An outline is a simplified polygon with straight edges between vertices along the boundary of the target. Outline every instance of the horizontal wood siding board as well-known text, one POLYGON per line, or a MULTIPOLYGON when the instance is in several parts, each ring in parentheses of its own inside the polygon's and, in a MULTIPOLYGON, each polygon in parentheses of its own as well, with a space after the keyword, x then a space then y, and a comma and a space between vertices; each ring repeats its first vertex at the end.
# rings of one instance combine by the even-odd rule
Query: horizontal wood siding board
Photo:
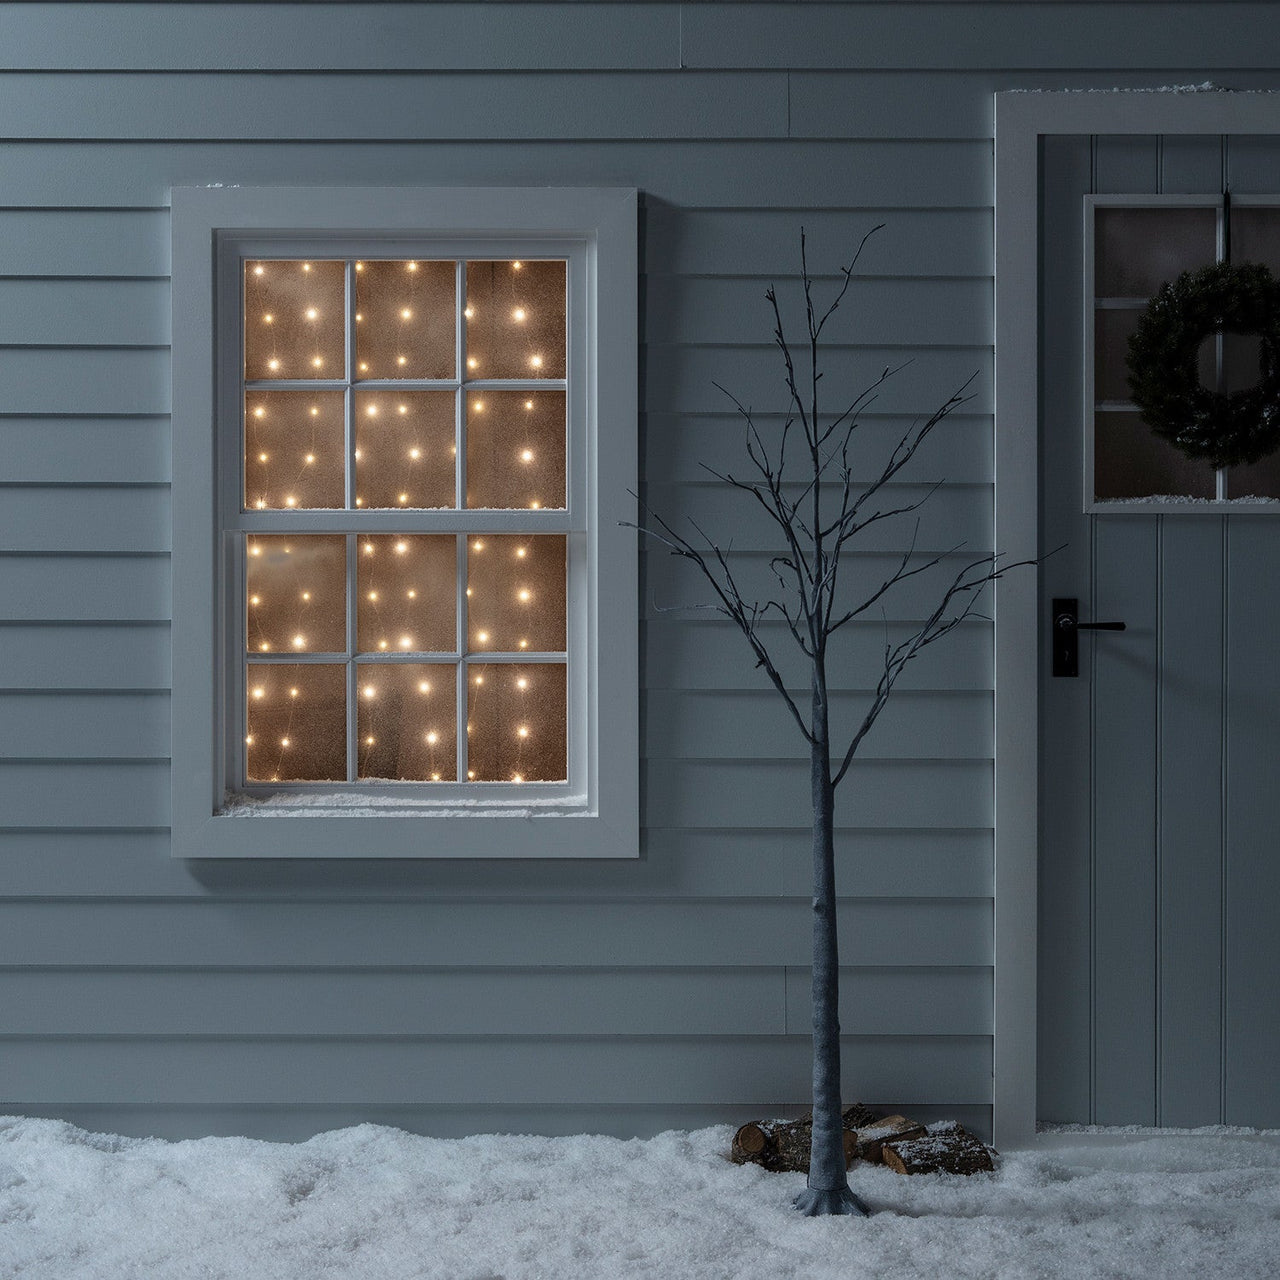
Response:
MULTIPOLYGON (((295 1036, 673 1036, 771 1035, 784 1033, 784 970, 745 967, 737 969, 571 970, 471 970, 324 972, 29 970, 0 971, 0 999, 9 1012, 3 1034, 76 1037, 97 1035, 266 1037, 295 1036)), ((868 1022, 861 1033, 877 1034, 868 1022)))
POLYGON ((865 233, 882 224, 857 261, 860 277, 990 277, 993 273, 993 216, 991 208, 854 208, 831 210, 820 207, 788 209, 713 209, 672 207, 657 199, 648 199, 644 228, 644 255, 648 271, 681 274, 763 277, 795 275, 799 263, 799 229, 806 231, 811 268, 822 274, 833 274, 852 257, 865 233))
MULTIPOLYGON (((550 1036, 754 1036, 804 1032, 809 1025, 808 970, 745 968, 733 969, 484 970, 270 972, 186 970, 0 970, 0 998, 7 1012, 3 1036, 214 1036, 238 1038, 296 1036, 473 1037, 550 1036)), ((991 971, 985 968, 923 969, 842 969, 842 1025, 860 1035, 990 1035, 991 971)))
MULTIPOLYGON (((355 1081, 368 1105, 406 1100, 458 1104, 535 1104, 553 1100, 583 1104, 737 1103, 754 1107, 807 1094, 812 1050, 807 1036, 682 1039, 643 1038, 533 1040, 296 1040, 257 1041, 206 1039, 29 1039, 5 1043, 6 1096, 32 1101, 181 1103, 242 1101, 271 1104, 347 1103, 355 1081)), ((908 1096, 923 1102, 983 1104, 990 1101, 991 1047, 988 1037, 846 1037, 842 1057, 845 1096, 908 1096)))
POLYGON ((46 209, 0 208, 0 277, 110 277, 167 278, 170 268, 169 216, 167 207, 150 209, 46 209))
MULTIPOLYGON (((170 749, 170 700, 166 692, 0 693, 0 759, 168 759, 170 749)), ((713 759, 725 752, 730 742, 735 759, 807 759, 807 747, 776 692, 717 692, 703 694, 651 692, 642 699, 646 725, 641 754, 652 760, 713 759)), ((992 710, 989 692, 900 694, 883 714, 861 750, 866 759, 914 759, 925 749, 932 758, 988 760, 992 754, 992 710)), ((834 698, 833 721, 837 731, 852 731, 873 695, 866 693, 834 698)))
POLYGON ((0 621, 72 621, 169 622, 171 613, 171 585, 167 555, 32 555, 0 554, 0 621))
MULTIPOLYGON (((191 1104, 56 1104, 16 1101, 12 1110, 26 1117, 59 1119, 90 1131, 171 1140, 249 1134, 266 1141, 302 1142, 318 1133, 373 1123, 447 1140, 483 1133, 531 1134, 565 1136, 593 1133, 627 1139, 651 1137, 673 1129, 693 1130, 713 1125, 738 1126, 744 1109, 737 1103, 670 1104, 637 1105, 626 1101, 600 1107, 544 1102, 530 1106, 494 1104, 481 1107, 414 1103, 342 1103, 326 1105, 215 1103, 191 1104)), ((897 1095, 865 1100, 886 1113, 908 1113, 925 1123, 955 1119, 987 1141, 991 1136, 991 1106, 968 1104, 924 1104, 897 1095)), ((771 1115, 802 1114, 806 1109, 802 1084, 795 1095, 773 1100, 759 1113, 771 1115)))
MULTIPOLYGON (((766 901, 586 902, 580 904, 499 902, 305 904, 214 901, 203 903, 73 901, 0 903, 0 965, 146 965, 232 967, 539 966, 746 966, 806 964, 810 956, 810 903, 804 899, 766 901)), ((839 909, 847 965, 875 964, 890 954, 899 965, 990 965, 991 904, 985 900, 844 900, 839 909)))
POLYGON ((0 453, 5 458, 4 483, 75 485, 82 484, 167 484, 171 477, 171 426, 167 415, 145 418, 87 416, 58 418, 0 417, 0 453))
MULTIPOLYGON (((194 863, 171 859, 169 832, 79 830, 0 832, 0 860, 7 897, 216 899, 229 893, 256 901, 442 900, 454 897, 501 899, 515 894, 524 901, 726 897, 741 899, 806 896, 811 890, 811 832, 802 827, 764 831, 739 829, 703 830, 651 826, 644 832, 643 858, 627 863, 580 861, 571 866, 561 861, 507 863, 497 879, 490 865, 469 860, 431 861, 325 860, 309 866, 282 860, 194 863)), ((992 886, 992 833, 987 829, 879 830, 840 828, 836 835, 837 888, 864 897, 989 898, 992 886)))
MULTIPOLYGON (((859 1034, 990 1034, 992 1027, 992 969, 984 967, 956 968, 841 968, 839 980, 839 1017, 842 1030, 859 1034)), ((786 967, 786 1029, 791 1035, 812 1028, 811 968, 786 967)))
POLYGON ((0 171, 23 174, 22 184, 7 188, 2 202, 8 207, 101 208, 168 206, 172 187, 217 181, 247 185, 317 185, 338 180, 350 184, 494 185, 497 174, 505 185, 633 185, 644 191, 646 203, 767 209, 895 207, 991 209, 993 162, 991 140, 798 141, 752 139, 719 142, 620 140, 608 144, 528 140, 520 142, 291 143, 195 142, 0 142, 0 171))
MULTIPOLYGON (((805 1032, 810 1018, 808 969, 480 970, 266 973, 171 970, 38 969, 0 970, 0 996, 6 1011, 3 1037, 187 1036, 243 1038, 316 1037, 778 1036, 805 1032)), ((991 1031, 991 969, 846 969, 841 972, 841 1025, 861 1036, 987 1036, 991 1031)))
MULTIPOLYGON (((982 548, 990 541, 993 524, 993 488, 989 485, 951 486, 889 485, 863 511, 864 515, 899 510, 904 514, 880 519, 855 535, 846 545, 845 554, 902 554, 918 526, 917 545, 922 549, 948 549, 959 544, 982 548)), ((701 482, 676 485, 649 483, 643 496, 648 507, 675 529, 696 538, 691 519, 721 546, 743 554, 762 551, 782 555, 788 550, 785 535, 753 496, 710 477, 701 482)), ((831 519, 840 512, 841 492, 837 485, 824 486, 820 496, 831 519)), ((727 474, 746 480, 753 475, 751 464, 729 463, 727 474)), ((800 464, 791 473, 797 478, 804 476, 805 465, 799 458, 798 444, 788 458, 800 464)), ((783 492, 798 501, 803 488, 798 483, 783 492)), ((666 551, 655 543, 648 548, 660 557, 666 551)))
POLYGON ((1270 32, 1273 12, 1267 3, 1217 3, 1208 5, 1089 2, 1085 3, 902 3, 845 4, 737 4, 730 19, 722 6, 691 6, 683 15, 681 49, 683 64, 693 67, 840 67, 871 70, 891 68, 1074 70, 1081 67, 1121 71, 1176 68, 1193 61, 1200 70, 1273 67, 1275 47, 1259 33, 1270 32))
MULTIPOLYGON (((855 279, 825 336, 836 341, 849 341, 850 335, 879 345, 980 346, 990 343, 993 324, 993 290, 990 278, 965 279, 855 279)), ((765 292, 772 286, 785 315, 801 316, 803 302, 795 268, 787 275, 772 279, 722 279, 660 275, 648 276, 645 291, 646 333, 662 344, 698 343, 724 345, 752 344, 769 340, 775 321, 765 292)), ((814 299, 834 299, 840 288, 839 281, 815 284, 814 299)))
MULTIPOLYGON (((641 653, 645 689, 723 689, 774 690, 769 678, 759 666, 735 623, 710 617, 669 615, 650 618, 641 627, 641 653)), ((961 625, 944 640, 921 652, 906 668, 896 688, 899 693, 915 689, 964 691, 992 689, 992 636, 989 622, 973 621, 961 625)), ((882 670, 884 645, 900 643, 916 629, 910 621, 890 624, 878 620, 849 624, 832 644, 827 686, 837 692, 870 685, 882 670)), ((789 688, 804 691, 807 661, 780 621, 758 628, 789 688)))
POLYGON ((0 545, 8 552, 25 552, 164 553, 170 550, 172 519, 170 496, 168 485, 78 486, 0 485, 0 545))
POLYGON ((0 279, 0 345, 11 347, 52 346, 160 347, 170 344, 169 285, 164 280, 88 279, 55 279, 27 277, 0 279))
MULTIPOLYGON (((649 692, 643 701, 644 753, 650 759, 711 759, 730 752, 738 759, 808 758, 808 747, 776 690, 757 692, 649 692)), ((992 698, 987 691, 899 694, 889 703, 860 748, 864 759, 915 759, 919 758, 989 760, 993 753, 992 698)), ((871 693, 833 696, 831 718, 833 740, 838 743, 859 725, 873 697, 871 693)))
POLYGON ((0 690, 55 690, 62 691, 169 690, 171 683, 171 647, 168 621, 100 625, 75 623, 28 624, 8 623, 0 626, 0 690))
POLYGON ((37 414, 76 416, 111 414, 129 416, 168 414, 170 407, 170 356, 167 347, 0 347, 0 386, 4 387, 4 406, 7 413, 22 416, 37 414))
POLYGON ((0 116, 6 137, 30 140, 119 140, 210 139, 339 141, 567 139, 785 137, 787 130, 787 78, 783 72, 624 71, 564 73, 547 70, 537 74, 489 72, 483 75, 436 71, 422 75, 350 74, 132 73, 88 74, 6 73, 0 80, 0 116))
MULTIPOLYGON (((709 480, 708 466, 746 478, 754 471, 745 450, 746 426, 738 412, 697 415, 667 412, 649 412, 643 417, 644 473, 647 483, 654 484, 709 480)), ((953 484, 989 484, 994 477, 993 424, 989 416, 954 413, 935 429, 897 478, 904 483, 933 483, 941 479, 953 484)), ((884 462, 916 421, 916 415, 889 416, 869 414, 860 416, 854 439, 854 460, 859 466, 859 480, 872 480, 880 471, 871 471, 874 461, 884 462)), ((781 414, 752 414, 757 428, 775 454, 784 418, 781 414)))
MULTIPOLYGON (((866 346, 828 348, 822 359, 824 403, 839 412, 879 378, 883 371, 911 362, 877 389, 874 408, 880 414, 929 415, 967 384, 966 412, 983 414, 992 412, 992 357, 990 345, 926 349, 866 346)), ((767 343, 768 330, 763 325, 759 346, 665 346, 651 342, 648 348, 643 389, 643 405, 648 412, 716 412, 724 410, 724 387, 744 405, 767 412, 782 412, 787 406, 782 361, 776 349, 767 343)), ((874 317, 861 315, 854 337, 874 337, 874 317)))
POLYGON ((236 4, 56 3, 24 6, 0 15, 0 67, 7 69, 216 70, 367 69, 372 71, 494 69, 678 67, 679 63, 679 12, 667 4, 492 4, 480 9, 464 2, 415 7, 394 3, 301 6, 288 3, 236 4))
MULTIPOLYGON (((967 564, 990 551, 987 545, 972 545, 955 554, 946 554, 948 547, 919 545, 914 563, 922 571, 893 586, 864 617, 879 618, 881 625, 923 620, 933 613, 947 587, 967 564), (938 556, 938 564, 925 569, 926 561, 938 556)), ((690 562, 652 551, 644 565, 646 595, 642 603, 642 615, 647 621, 669 615, 673 610, 688 616, 713 616, 708 606, 716 603, 702 573, 690 562)), ((893 558, 882 554, 854 555, 844 554, 838 602, 850 608, 883 585, 902 562, 901 554, 893 558)), ((726 558, 745 600, 766 602, 777 594, 778 588, 769 563, 776 551, 743 553, 726 551, 726 558)), ((843 648, 842 633, 838 632, 831 646, 837 653, 843 648)), ((984 597, 989 609, 991 596, 984 597)))
POLYGON ((95 693, 86 694, 66 693, 0 694, 0 759, 78 758, 107 759, 168 759, 170 747, 170 698, 166 692, 95 693))

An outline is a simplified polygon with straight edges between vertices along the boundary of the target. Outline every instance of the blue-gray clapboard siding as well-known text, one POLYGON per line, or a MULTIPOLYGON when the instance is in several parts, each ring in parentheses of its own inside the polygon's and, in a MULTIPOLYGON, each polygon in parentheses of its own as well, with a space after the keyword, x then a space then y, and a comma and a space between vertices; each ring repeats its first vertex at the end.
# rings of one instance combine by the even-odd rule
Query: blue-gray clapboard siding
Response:
MULTIPOLYGON (((1243 85, 1273 83, 1264 5, 166 5, 0 5, 0 1009, 0 1106, 131 1132, 298 1134, 368 1119, 450 1134, 490 1128, 643 1132, 801 1105, 807 1094, 808 850, 804 756, 728 624, 663 608, 701 595, 663 556, 646 556, 642 630, 644 857, 634 864, 188 864, 168 858, 168 199, 171 186, 203 182, 630 184, 643 190, 642 480, 659 506, 734 528, 743 569, 764 568, 766 543, 697 466, 734 459, 741 433, 714 380, 762 406, 778 404, 763 287, 794 272, 799 224, 827 274, 866 228, 881 220, 830 376, 861 376, 913 357, 868 418, 867 437, 880 445, 976 370, 975 399, 939 433, 902 492, 945 477, 921 528, 922 546, 988 548, 991 507, 991 91, 1040 84, 1162 83, 1190 64, 1243 85)), ((840 799, 848 1094, 989 1126, 991 997, 991 662, 989 626, 976 621, 919 662, 840 799)), ((876 624, 851 629, 839 700, 852 706, 885 639, 918 615, 931 594, 912 585, 876 624)), ((883 573, 898 546, 880 539, 858 565, 883 573)))

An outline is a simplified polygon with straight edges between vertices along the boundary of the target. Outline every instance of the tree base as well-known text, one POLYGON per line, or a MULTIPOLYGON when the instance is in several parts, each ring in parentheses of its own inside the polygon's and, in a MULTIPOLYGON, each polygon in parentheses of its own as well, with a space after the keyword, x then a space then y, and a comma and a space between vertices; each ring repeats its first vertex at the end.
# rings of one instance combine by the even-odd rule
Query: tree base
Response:
POLYGON ((869 1216, 869 1209, 863 1201, 846 1186, 840 1188, 825 1190, 807 1188, 795 1197, 793 1207, 804 1216, 869 1216))

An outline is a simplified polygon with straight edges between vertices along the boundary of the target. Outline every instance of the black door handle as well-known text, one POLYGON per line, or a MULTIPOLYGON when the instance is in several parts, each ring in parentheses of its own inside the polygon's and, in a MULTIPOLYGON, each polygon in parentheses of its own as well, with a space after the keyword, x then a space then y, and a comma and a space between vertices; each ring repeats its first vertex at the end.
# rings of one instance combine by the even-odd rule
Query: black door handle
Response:
POLYGON ((1082 630, 1095 631, 1123 631, 1127 628, 1125 622, 1101 622, 1083 623, 1078 620, 1078 598, 1054 598, 1052 602, 1052 676, 1057 677, 1078 677, 1078 632, 1082 630))

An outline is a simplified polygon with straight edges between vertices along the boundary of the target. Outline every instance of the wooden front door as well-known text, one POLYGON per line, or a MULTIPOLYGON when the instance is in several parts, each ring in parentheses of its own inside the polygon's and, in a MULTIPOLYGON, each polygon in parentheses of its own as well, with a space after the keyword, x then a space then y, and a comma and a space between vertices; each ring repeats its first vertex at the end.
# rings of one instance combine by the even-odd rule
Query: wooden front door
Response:
MULTIPOLYGON (((1044 1122, 1280 1125, 1280 614, 1280 457, 1222 476, 1153 439, 1126 399, 1126 334, 1158 282, 1221 255, 1225 215, 1233 218, 1232 261, 1265 259, 1280 274, 1280 140, 1167 136, 1045 138, 1043 158, 1040 330, 1042 551, 1062 546, 1041 571, 1041 847, 1039 872, 1038 1115, 1044 1122), (1075 598, 1081 622, 1124 622, 1126 630, 1079 633, 1079 675, 1054 677, 1049 662, 1052 600, 1075 598), (1086 205, 1086 195, 1127 194, 1128 203, 1086 205), (1238 200, 1224 216, 1220 198, 1227 185, 1238 200), (1174 194, 1202 197, 1186 204, 1149 198, 1174 194)), ((1204 379, 1230 374, 1233 350, 1205 347, 1204 379)))

